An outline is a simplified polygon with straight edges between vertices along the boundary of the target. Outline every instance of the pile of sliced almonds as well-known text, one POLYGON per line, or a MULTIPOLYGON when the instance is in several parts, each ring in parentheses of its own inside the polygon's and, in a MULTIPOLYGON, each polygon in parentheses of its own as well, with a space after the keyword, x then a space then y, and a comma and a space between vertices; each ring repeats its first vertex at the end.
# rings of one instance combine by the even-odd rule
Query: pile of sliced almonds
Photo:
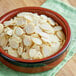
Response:
POLYGON ((0 24, 0 47, 4 49, 2 50, 6 50, 4 51, 6 52, 10 55, 18 58, 29 59, 40 59, 51 55, 55 53, 61 49, 65 42, 65 36, 62 30, 62 27, 58 25, 55 21, 48 17, 44 15, 38 15, 37 13, 23 12, 18 14, 17 15, 17 16, 8 21, 6 21, 2 24, 0 24))

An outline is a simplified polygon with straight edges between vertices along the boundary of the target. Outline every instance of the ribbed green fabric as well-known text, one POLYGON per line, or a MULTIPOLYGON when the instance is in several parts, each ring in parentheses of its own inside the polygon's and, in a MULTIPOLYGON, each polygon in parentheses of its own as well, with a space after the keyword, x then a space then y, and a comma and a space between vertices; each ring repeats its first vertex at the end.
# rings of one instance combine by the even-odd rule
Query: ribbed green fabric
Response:
POLYGON ((55 76, 58 71, 64 66, 64 63, 65 65, 67 61, 71 59, 71 58, 76 52, 76 8, 75 8, 71 6, 66 4, 59 0, 48 0, 40 7, 42 7, 54 10, 55 11, 62 15, 68 22, 71 28, 72 35, 72 39, 71 44, 69 48, 70 49, 66 57, 59 65, 52 69, 48 71, 40 73, 32 74, 23 73, 12 70, 4 65, 0 62, 0 76, 55 76))

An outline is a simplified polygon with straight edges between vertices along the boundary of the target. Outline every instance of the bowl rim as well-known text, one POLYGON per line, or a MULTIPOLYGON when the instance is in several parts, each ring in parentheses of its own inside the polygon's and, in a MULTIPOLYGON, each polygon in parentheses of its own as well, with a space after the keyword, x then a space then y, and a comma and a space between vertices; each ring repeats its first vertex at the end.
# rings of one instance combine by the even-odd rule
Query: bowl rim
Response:
POLYGON ((16 61, 23 62, 30 62, 28 63, 40 62, 49 60, 55 58, 60 55, 66 50, 70 43, 71 39, 71 30, 69 24, 67 22, 61 15, 54 11, 46 8, 38 7, 21 7, 23 8, 18 8, 11 11, 7 13, 0 17, 0 22, 1 20, 2 19, 8 15, 11 14, 13 14, 14 11, 18 11, 22 9, 38 9, 46 11, 48 11, 54 14, 63 21, 66 26, 68 32, 65 44, 64 45, 59 51, 52 55, 41 59, 31 60, 30 60, 19 58, 14 57, 5 52, 1 47, 0 49, 0 53, 1 53, 7 57, 16 61))

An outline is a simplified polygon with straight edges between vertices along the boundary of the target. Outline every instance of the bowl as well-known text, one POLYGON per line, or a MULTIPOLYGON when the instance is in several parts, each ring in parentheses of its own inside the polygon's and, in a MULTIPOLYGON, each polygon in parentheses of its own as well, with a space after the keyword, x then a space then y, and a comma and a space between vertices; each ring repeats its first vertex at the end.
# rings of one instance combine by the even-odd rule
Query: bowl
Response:
POLYGON ((28 73, 36 73, 46 71, 53 68, 59 64, 65 57, 67 53, 71 38, 71 31, 68 23, 67 22, 62 16, 55 12, 49 9, 44 8, 40 7, 21 7, 23 8, 19 8, 11 11, 5 14, 1 17, 0 18, 0 23, 4 23, 3 22, 8 20, 12 18, 18 14, 18 13, 23 12, 27 12, 38 13, 39 15, 43 14, 47 16, 52 18, 54 20, 61 26, 62 26, 64 34, 65 34, 66 38, 65 43, 61 49, 59 51, 52 55, 48 57, 37 60, 29 60, 18 58, 11 56, 7 53, 1 48, 0 49, 0 61, 7 66, 12 69, 18 71, 28 73))

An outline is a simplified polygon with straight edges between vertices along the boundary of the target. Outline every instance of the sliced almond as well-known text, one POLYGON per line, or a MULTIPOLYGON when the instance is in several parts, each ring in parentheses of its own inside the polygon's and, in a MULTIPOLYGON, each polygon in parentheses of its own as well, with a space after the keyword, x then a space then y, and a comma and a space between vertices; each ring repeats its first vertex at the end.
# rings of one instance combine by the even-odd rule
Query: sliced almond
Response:
POLYGON ((59 40, 57 36, 53 34, 51 34, 49 38, 51 42, 58 42, 59 40))
POLYGON ((20 12, 22 13, 18 13, 17 16, 18 17, 24 17, 25 15, 29 15, 33 13, 29 12, 20 12))
POLYGON ((31 46, 32 45, 32 41, 30 36, 25 35, 23 39, 23 42, 25 46, 31 46))
POLYGON ((40 51, 38 51, 33 58, 34 59, 39 59, 43 58, 43 56, 40 51))
POLYGON ((9 41, 10 48, 11 46, 12 48, 17 49, 19 46, 19 42, 15 41, 17 40, 11 39, 9 41))
POLYGON ((18 36, 14 34, 12 37, 12 39, 16 40, 18 43, 21 43, 22 41, 21 37, 18 37, 18 36))
POLYGON ((24 29, 25 30, 27 34, 31 34, 35 32, 34 31, 35 26, 30 24, 29 24, 25 26, 24 29))
POLYGON ((18 52, 19 55, 22 55, 23 51, 23 48, 21 47, 19 47, 17 52, 18 52))
POLYGON ((23 12, 16 15, 19 17, 23 17, 27 20, 33 21, 31 20, 33 20, 31 16, 32 15, 34 15, 30 12, 23 12))
POLYGON ((35 44, 32 46, 32 48, 37 50, 40 51, 41 51, 40 46, 35 44))
POLYGON ((8 46, 4 46, 3 49, 4 50, 8 50, 9 47, 8 46))
POLYGON ((18 36, 22 36, 24 32, 23 29, 19 28, 21 27, 16 27, 15 30, 16 35, 18 36))
POLYGON ((21 56, 22 56, 23 59, 30 59, 28 52, 23 52, 21 56))
POLYGON ((15 36, 16 37, 12 37, 9 39, 9 43, 10 47, 17 49, 19 46, 20 41, 21 42, 20 38, 15 36))
POLYGON ((4 47, 5 46, 7 45, 8 41, 8 40, 4 33, 3 32, 0 36, 0 46, 4 47))
POLYGON ((41 24, 40 27, 41 29, 46 30, 53 30, 53 28, 47 23, 43 23, 45 24, 41 24))
POLYGON ((58 36, 56 36, 52 34, 51 33, 50 37, 44 38, 45 37, 40 38, 45 42, 48 42, 50 44, 52 42, 58 42, 60 40, 56 37, 58 36))
POLYGON ((44 57, 50 56, 51 51, 50 53, 50 47, 46 45, 43 45, 42 49, 42 53, 44 57))
POLYGON ((59 31, 55 34, 57 35, 59 39, 64 40, 65 40, 65 36, 63 32, 61 31, 59 31))
POLYGON ((7 21, 4 22, 4 25, 5 27, 10 26, 12 25, 13 27, 14 22, 12 18, 11 20, 7 21))
POLYGON ((59 50, 60 46, 60 42, 55 42, 57 43, 51 43, 51 47, 53 50, 54 51, 58 52, 57 51, 59 50))
POLYGON ((41 15, 39 16, 43 19, 46 19, 46 21, 48 17, 45 15, 41 15))
POLYGON ((49 38, 46 38, 42 37, 41 39, 45 42, 49 42, 50 43, 51 42, 49 38))
POLYGON ((35 38, 33 37, 31 38, 34 43, 40 45, 42 44, 42 42, 39 38, 35 38))
POLYGON ((55 22, 52 18, 48 18, 47 20, 49 24, 52 24, 50 25, 55 26, 55 22))
POLYGON ((24 15, 24 18, 30 21, 33 21, 33 18, 32 17, 28 15, 24 15))
POLYGON ((65 42, 65 41, 64 39, 61 43, 60 41, 60 48, 59 46, 60 50, 63 46, 65 42))
POLYGON ((29 51, 29 55, 31 58, 35 56, 37 54, 37 50, 35 49, 30 49, 29 51))
POLYGON ((7 35, 12 36, 13 34, 13 30, 10 28, 8 27, 4 29, 4 31, 7 35))
POLYGON ((54 34, 56 32, 52 29, 51 31, 51 29, 49 30, 44 31, 49 34, 54 34))
POLYGON ((60 26, 55 26, 54 29, 54 31, 58 31, 62 30, 62 27, 60 26))
POLYGON ((13 49, 10 47, 8 49, 8 54, 15 57, 18 57, 17 51, 13 49))
POLYGON ((20 26, 25 25, 26 21, 24 18, 14 18, 15 25, 20 26))
POLYGON ((4 28, 3 24, 0 24, 0 34, 3 32, 4 28))
POLYGON ((40 36, 37 34, 33 34, 30 36, 38 38, 40 36))
POLYGON ((49 34, 48 34, 44 32, 42 32, 42 30, 38 27, 40 26, 36 26, 35 29, 35 33, 37 33, 41 36, 47 38, 45 37, 50 37, 49 34))

